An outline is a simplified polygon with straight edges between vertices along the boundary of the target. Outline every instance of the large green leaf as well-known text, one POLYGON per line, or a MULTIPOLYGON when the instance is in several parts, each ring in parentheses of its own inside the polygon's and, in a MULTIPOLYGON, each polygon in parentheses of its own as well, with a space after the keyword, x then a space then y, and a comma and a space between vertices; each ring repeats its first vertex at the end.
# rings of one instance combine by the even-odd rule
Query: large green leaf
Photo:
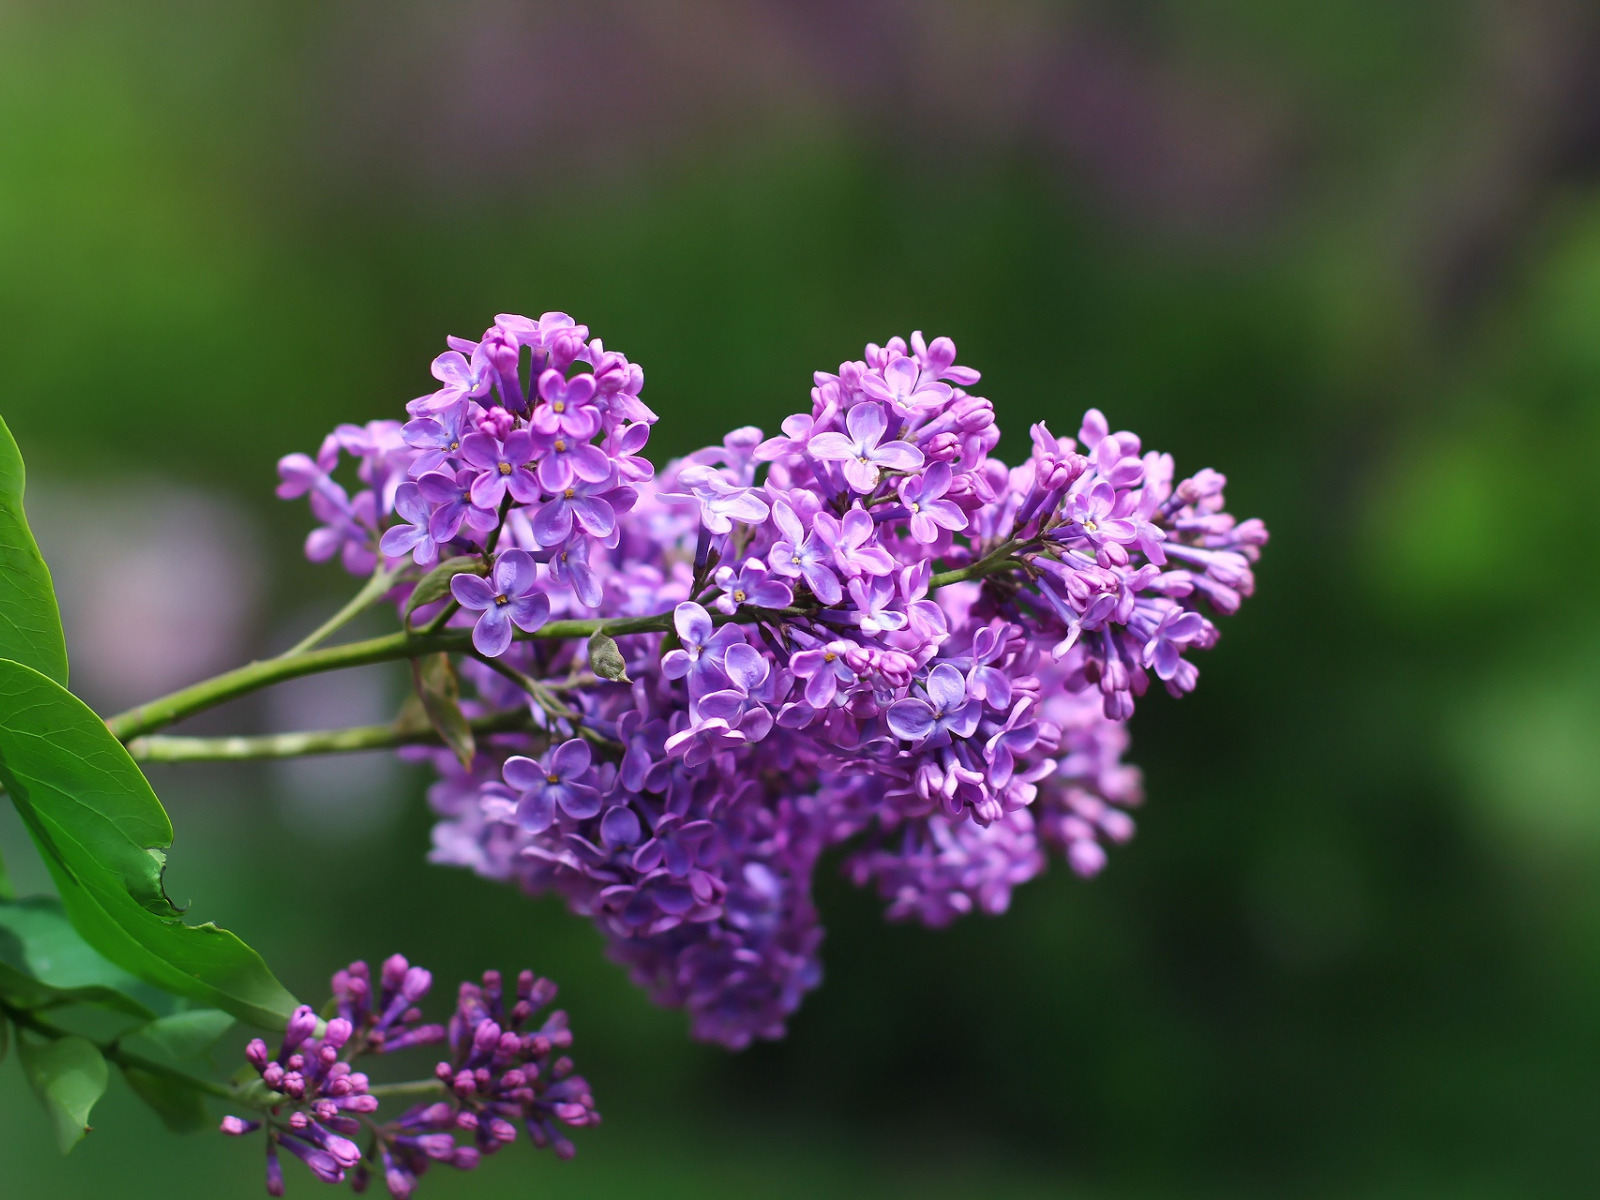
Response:
POLYGON ((170 1078, 133 1067, 123 1066, 123 1074, 132 1091, 155 1112, 169 1130, 178 1133, 191 1133, 214 1127, 200 1093, 170 1078))
POLYGON ((0 419, 0 656, 26 664, 64 686, 69 682, 66 646, 51 577, 27 523, 23 503, 25 472, 20 452, 4 421, 0 419))
POLYGON ((103 956, 157 987, 227 1011, 255 1026, 281 1029, 296 1003, 253 950, 232 934, 212 924, 187 926, 163 890, 162 874, 173 831, 165 811, 134 762, 98 716, 63 688, 27 666, 0 659, 0 775, 49 867, 73 925, 103 956))
POLYGON ((58 1146, 65 1155, 90 1131, 87 1120, 94 1105, 104 1093, 108 1080, 107 1066, 99 1049, 86 1039, 73 1035, 38 1044, 26 1037, 18 1036, 18 1055, 29 1082, 54 1124, 58 1146))
POLYGON ((145 986, 127 972, 106 959, 83 940, 68 919, 59 901, 53 897, 32 897, 16 903, 0 903, 0 994, 13 1001, 29 1006, 63 998, 108 1007, 139 1017, 151 1018, 155 1014, 136 994, 145 986))
POLYGON ((168 1058, 179 1061, 194 1059, 204 1055, 235 1022, 232 1015, 216 1009, 198 1008, 168 1014, 132 1031, 122 1039, 122 1044, 136 1053, 168 1058))

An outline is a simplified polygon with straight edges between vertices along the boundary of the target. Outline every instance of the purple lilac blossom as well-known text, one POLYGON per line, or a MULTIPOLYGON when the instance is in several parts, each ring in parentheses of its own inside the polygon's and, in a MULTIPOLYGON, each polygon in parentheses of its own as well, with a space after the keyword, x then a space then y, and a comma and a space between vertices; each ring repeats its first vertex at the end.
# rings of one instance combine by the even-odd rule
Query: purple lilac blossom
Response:
POLYGON ((657 415, 641 400, 644 372, 562 313, 502 317, 479 340, 453 339, 433 370, 441 388, 409 406, 413 421, 342 428, 313 456, 290 455, 280 464, 281 496, 307 496, 320 522, 307 551, 357 570, 404 569, 393 596, 402 605, 430 557, 477 556, 484 575, 456 575, 443 622, 499 661, 460 660, 468 717, 526 710, 528 731, 485 735, 469 767, 444 750, 401 751, 437 768, 433 859, 538 893, 554 893, 600 928, 613 955, 657 1001, 687 1009, 695 1036, 736 1048, 775 1035, 822 973, 811 877, 824 850, 847 842, 846 874, 884 896, 891 916, 939 926, 973 910, 997 914, 1054 851, 1086 877, 1105 866, 1107 847, 1128 840, 1142 792, 1138 771, 1124 763, 1128 718, 1154 678, 1176 697, 1197 686, 1195 658, 1250 593, 1266 527, 1227 513, 1218 472, 1179 477, 1172 461, 1090 409, 1073 438, 1033 425, 1028 456, 1014 466, 998 459, 996 414, 949 338, 893 338, 813 380, 810 409, 788 416, 772 439, 750 426, 658 470, 644 454, 657 415), (598 678, 580 638, 548 638, 545 619, 636 620, 613 638, 623 671, 598 678), (334 480, 342 455, 357 459, 358 492, 334 480))
POLYGON ((380 1171, 393 1198, 406 1200, 428 1167, 440 1163, 467 1171, 516 1138, 519 1124, 536 1148, 553 1147, 559 1158, 570 1158, 576 1149, 559 1127, 589 1127, 601 1121, 588 1085, 565 1052, 573 1042, 565 1011, 552 1011, 534 1028, 535 1015, 555 1000, 556 985, 525 970, 518 976, 514 997, 506 997, 499 972, 485 972, 481 984, 462 983, 449 1025, 421 1023, 421 1005, 433 985, 431 973, 394 954, 382 964, 375 980, 366 962, 356 961, 333 975, 329 1010, 338 1013, 324 1021, 306 1005, 292 1014, 276 1057, 260 1037, 250 1042, 244 1055, 260 1081, 240 1094, 258 1108, 258 1118, 224 1117, 219 1130, 234 1137, 266 1129, 267 1193, 284 1195, 280 1149, 300 1159, 317 1179, 363 1191, 375 1170, 380 1171), (411 1106, 393 1120, 379 1120, 380 1098, 352 1063, 362 1057, 448 1043, 450 1058, 435 1065, 432 1086, 443 1098, 411 1106))

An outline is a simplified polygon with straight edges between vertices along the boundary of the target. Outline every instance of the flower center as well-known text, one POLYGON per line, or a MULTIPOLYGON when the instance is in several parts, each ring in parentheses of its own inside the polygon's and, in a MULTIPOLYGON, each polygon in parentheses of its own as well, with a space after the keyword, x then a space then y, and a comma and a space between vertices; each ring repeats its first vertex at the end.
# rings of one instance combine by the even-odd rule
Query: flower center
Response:
POLYGON ((1098 529, 1098 525, 1093 519, 1084 521, 1083 526, 1084 530, 1089 533, 1095 533, 1098 529))
POLYGON ((742 589, 736 589, 733 594, 735 601, 739 603, 743 603, 746 600, 747 596, 746 592, 742 589))
POLYGON ((506 462, 501 462, 499 465, 499 473, 503 476, 507 476, 511 474, 513 470, 512 465, 506 462))
POLYGON ((557 775, 552 773, 547 775, 547 782, 551 784, 558 784, 561 778, 557 775))
POLYGON ((571 499, 575 497, 575 488, 569 487, 563 491, 564 498, 571 499))
POLYGON ((554 452, 560 453, 565 452, 567 448, 566 443, 564 439, 556 439, 553 445, 554 452))
POLYGON ((916 502, 910 502, 908 506, 910 512, 915 513, 920 512, 920 504, 916 502))
POLYGON ((557 400, 552 403, 552 408, 555 413, 563 413, 565 410, 565 402, 561 400, 557 400))
POLYGON ((830 663, 836 660, 838 655, 831 651, 824 651, 824 661, 830 663))
POLYGON ((459 450, 460 446, 459 441, 451 441, 449 448, 452 452, 459 450))
POLYGON ((503 606, 509 603, 509 597, 504 594, 499 594, 494 597, 494 603, 498 606, 503 606))

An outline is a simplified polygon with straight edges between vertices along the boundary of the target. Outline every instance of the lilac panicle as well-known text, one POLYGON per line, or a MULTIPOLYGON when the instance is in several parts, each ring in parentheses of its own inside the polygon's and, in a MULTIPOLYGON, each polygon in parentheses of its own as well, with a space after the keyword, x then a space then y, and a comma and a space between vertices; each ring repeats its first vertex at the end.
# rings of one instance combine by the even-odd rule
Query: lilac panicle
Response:
MULTIPOLYGON (((847 842, 846 874, 883 895, 891 916, 939 926, 973 910, 997 914, 1054 851, 1085 877, 1103 869, 1108 847, 1131 838, 1140 776, 1123 762, 1127 721, 1154 681, 1178 697, 1198 684, 1195 660, 1251 592, 1266 527, 1227 513, 1217 471, 1179 477, 1173 461, 1090 409, 1070 438, 1035 423, 1022 461, 1001 462, 995 410, 949 338, 896 337, 813 379, 809 407, 784 419, 776 437, 749 426, 658 470, 645 454, 656 415, 642 400, 644 372, 563 313, 501 317, 478 339, 452 338, 432 369, 438 388, 408 405, 409 421, 340 427, 315 454, 282 459, 280 495, 307 498, 319 523, 306 550, 362 573, 381 565, 401 571, 393 597, 402 604, 429 563, 468 555, 479 561, 423 614, 470 635, 475 654, 460 661, 467 716, 526 713, 523 730, 485 736, 467 767, 446 751, 404 750, 436 764, 434 858, 537 893, 554 892, 601 929, 613 954, 658 1001, 687 1009, 696 1036, 734 1047, 775 1035, 821 973, 811 875, 824 850, 847 842), (649 618, 597 648, 546 636, 551 620, 649 618)), ((391 1147, 381 1169, 403 1180, 444 1146, 421 1140, 391 1147)))
POLYGON ((245 1056, 260 1082, 239 1091, 239 1097, 257 1107, 259 1119, 225 1116, 220 1132, 238 1137, 266 1129, 267 1191, 275 1197, 284 1194, 280 1150, 300 1160, 317 1179, 363 1190, 376 1168, 396 1200, 411 1196, 418 1177, 437 1161, 466 1171, 524 1131, 536 1147, 553 1146, 559 1157, 570 1158, 575 1148, 559 1127, 579 1128, 600 1123, 590 1088, 566 1054, 573 1041, 565 1011, 550 1012, 534 1027, 534 1017, 556 997, 555 984, 524 970, 508 1004, 497 971, 484 974, 482 986, 464 982, 449 1026, 422 1023, 420 1007, 432 986, 432 974, 395 954, 383 962, 375 979, 366 962, 357 961, 333 975, 328 1020, 303 1005, 291 1016, 276 1056, 260 1037, 248 1044, 245 1056), (408 1090, 433 1090, 436 1098, 413 1106, 393 1121, 376 1118, 380 1103, 365 1074, 351 1069, 357 1058, 448 1042, 452 1059, 436 1064, 432 1084, 422 1080, 408 1090))

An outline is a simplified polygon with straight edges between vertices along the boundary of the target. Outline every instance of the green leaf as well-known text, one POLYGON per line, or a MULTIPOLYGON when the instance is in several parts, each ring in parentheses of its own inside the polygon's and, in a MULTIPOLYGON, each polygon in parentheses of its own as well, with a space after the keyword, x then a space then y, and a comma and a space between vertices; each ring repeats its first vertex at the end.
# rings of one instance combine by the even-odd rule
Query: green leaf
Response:
POLYGON ((2 1063, 6 1057, 9 1049, 10 1029, 9 1024, 4 1017, 0 1017, 0 1063, 2 1063))
POLYGON ((450 591, 450 584, 455 575, 463 573, 486 574, 487 568, 480 556, 459 556, 442 561, 418 582, 406 604, 404 616, 408 623, 411 615, 417 608, 444 598, 450 591))
POLYGON ((25 471, 21 454, 4 421, 0 419, 0 656, 24 663, 64 686, 69 679, 65 641, 51 577, 26 520, 23 502, 25 471))
POLYGON ((0 902, 8 902, 16 899, 16 892, 7 872, 3 858, 0 856, 0 902))
POLYGON ((202 1096, 198 1091, 175 1080, 130 1066, 123 1066, 123 1074, 132 1091, 155 1112, 169 1130, 176 1133, 193 1133, 210 1128, 212 1123, 202 1096))
POLYGON ((108 1080, 107 1065, 98 1047, 82 1037, 71 1035, 50 1042, 36 1043, 25 1037, 18 1036, 18 1054, 29 1083, 55 1125, 57 1144, 63 1154, 69 1153, 89 1130, 88 1119, 92 1108, 104 1093, 108 1080))
POLYGON ((411 660, 411 667, 416 693, 431 726, 454 752, 464 767, 470 768, 475 754, 475 740, 472 730, 459 705, 459 679, 448 654, 440 653, 411 660))
POLYGON ((599 678, 616 682, 631 682, 626 673, 625 661, 614 638, 598 630, 588 640, 588 655, 591 668, 599 678))
POLYGON ((32 897, 19 902, 0 904, 0 994, 29 1006, 59 999, 71 999, 116 1010, 147 1019, 155 1015, 135 994, 143 985, 137 979, 102 956, 78 934, 55 897, 32 897))
POLYGON ((0 659, 0 775, 48 865, 73 925, 104 957, 161 989, 231 1013, 262 1028, 282 1028, 296 1004, 255 951, 231 933, 211 924, 187 926, 162 887, 165 852, 173 837, 170 820, 142 774, 99 717, 63 688, 26 666, 0 659))
POLYGON ((201 1008, 177 1012, 159 1018, 129 1033, 122 1041, 132 1051, 143 1054, 153 1049, 160 1056, 182 1061, 197 1058, 205 1054, 235 1022, 234 1016, 216 1009, 201 1008))

